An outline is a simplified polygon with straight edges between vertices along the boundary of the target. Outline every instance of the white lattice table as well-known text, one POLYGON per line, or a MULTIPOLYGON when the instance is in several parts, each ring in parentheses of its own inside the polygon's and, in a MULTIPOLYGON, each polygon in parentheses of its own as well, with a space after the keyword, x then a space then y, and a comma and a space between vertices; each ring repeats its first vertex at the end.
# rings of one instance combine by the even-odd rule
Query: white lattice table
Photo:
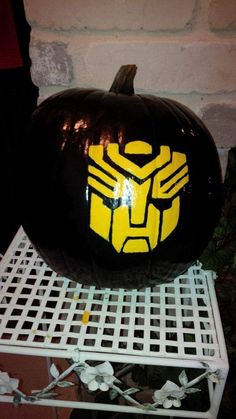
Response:
MULTIPOLYGON (((143 365, 178 368, 212 374, 218 379, 214 380, 207 379, 207 385, 209 401, 209 410, 201 411, 156 407, 151 410, 140 409, 140 405, 126 405, 89 403, 89 408, 103 410, 119 411, 179 417, 216 418, 225 384, 228 370, 228 361, 214 286, 214 273, 205 271, 197 264, 189 269, 187 273, 178 277, 173 283, 164 284, 158 287, 139 290, 111 289, 98 289, 93 286, 83 286, 58 276, 40 258, 29 242, 22 229, 20 229, 0 264, 0 352, 4 353, 75 359, 75 353, 81 363, 94 361, 143 365)), ((34 402, 43 405, 88 408, 88 402, 45 399, 34 402)), ((2 394, 0 401, 12 401, 12 396, 2 394)))

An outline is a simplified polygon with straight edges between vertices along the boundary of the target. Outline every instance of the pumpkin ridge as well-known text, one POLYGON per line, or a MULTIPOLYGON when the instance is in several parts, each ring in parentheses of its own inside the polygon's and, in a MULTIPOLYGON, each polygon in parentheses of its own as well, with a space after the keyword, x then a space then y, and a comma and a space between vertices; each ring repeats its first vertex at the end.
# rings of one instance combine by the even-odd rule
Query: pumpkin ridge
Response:
MULTIPOLYGON (((96 114, 98 114, 98 110, 101 108, 99 107, 100 103, 104 100, 104 98, 108 93, 108 92, 104 90, 100 90, 94 89, 94 91, 90 93, 90 94, 85 97, 81 104, 81 106, 85 106, 85 107, 90 104, 85 102, 93 99, 92 96, 96 93, 100 93, 101 95, 101 97, 98 97, 98 100, 96 104, 96 114)), ((103 114, 98 117, 100 118, 96 118, 95 122, 92 126, 91 128, 94 129, 94 128, 103 115, 103 114)))
MULTIPOLYGON (((184 119, 184 121, 186 121, 189 127, 192 127, 193 123, 190 119, 189 116, 184 110, 180 104, 176 101, 171 100, 171 101, 167 98, 161 98, 163 103, 167 106, 167 108, 173 112, 176 116, 178 119, 178 124, 182 124, 184 119)), ((196 119, 196 116, 195 117, 196 119)))
MULTIPOLYGON (((182 126, 183 120, 182 121, 181 115, 178 108, 173 106, 172 100, 170 101, 167 99, 163 97, 159 98, 160 99, 162 107, 164 105, 165 108, 168 112, 170 117, 174 117, 176 122, 178 126, 182 126)), ((188 119, 188 123, 191 127, 191 121, 190 123, 188 119)), ((186 117, 185 118, 186 120, 186 117)))

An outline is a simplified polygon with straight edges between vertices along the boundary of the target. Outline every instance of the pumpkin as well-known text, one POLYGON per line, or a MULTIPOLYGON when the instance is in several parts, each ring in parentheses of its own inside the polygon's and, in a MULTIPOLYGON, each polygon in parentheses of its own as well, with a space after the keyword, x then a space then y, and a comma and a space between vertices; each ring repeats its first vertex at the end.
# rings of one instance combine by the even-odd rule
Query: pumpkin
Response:
POLYGON ((140 288, 170 281, 183 272, 198 258, 210 239, 219 216, 221 205, 221 174, 217 151, 211 135, 196 115, 183 105, 167 98, 159 98, 153 95, 135 94, 133 86, 136 65, 121 66, 109 92, 92 88, 72 88, 53 95, 41 103, 33 114, 22 151, 23 181, 22 224, 32 243, 49 266, 58 273, 80 283, 102 287, 140 288))

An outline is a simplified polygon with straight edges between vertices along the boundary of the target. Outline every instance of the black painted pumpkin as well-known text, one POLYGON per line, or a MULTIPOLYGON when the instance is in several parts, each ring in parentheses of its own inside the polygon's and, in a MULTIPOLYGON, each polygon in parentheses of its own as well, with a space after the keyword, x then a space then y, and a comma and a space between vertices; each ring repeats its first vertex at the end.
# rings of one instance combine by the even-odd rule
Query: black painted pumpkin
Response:
POLYGON ((23 213, 22 223, 27 234, 39 253, 53 270, 71 279, 82 283, 113 287, 137 288, 170 281, 189 267, 199 256, 209 240, 219 216, 221 203, 221 176, 217 152, 211 136, 201 121, 186 107, 174 101, 149 95, 134 94, 133 81, 137 66, 122 66, 109 92, 95 89, 70 89, 52 96, 42 103, 34 113, 23 149, 23 183, 24 199, 22 203, 23 213))

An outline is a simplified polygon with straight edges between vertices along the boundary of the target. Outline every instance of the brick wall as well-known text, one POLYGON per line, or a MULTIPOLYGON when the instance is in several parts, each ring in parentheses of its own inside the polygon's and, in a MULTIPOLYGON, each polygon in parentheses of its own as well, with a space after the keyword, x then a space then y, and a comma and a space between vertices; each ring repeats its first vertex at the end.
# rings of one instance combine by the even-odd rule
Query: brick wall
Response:
POLYGON ((236 145, 236 0, 99 0, 25 0, 26 16, 32 27, 31 56, 33 61, 32 74, 34 81, 40 88, 41 99, 66 88, 77 86, 84 87, 91 86, 108 89, 118 68, 123 64, 133 63, 138 65, 138 72, 135 81, 135 88, 138 93, 146 92, 175 99, 187 105, 201 117, 212 133, 218 148, 224 173, 228 149, 236 145))

